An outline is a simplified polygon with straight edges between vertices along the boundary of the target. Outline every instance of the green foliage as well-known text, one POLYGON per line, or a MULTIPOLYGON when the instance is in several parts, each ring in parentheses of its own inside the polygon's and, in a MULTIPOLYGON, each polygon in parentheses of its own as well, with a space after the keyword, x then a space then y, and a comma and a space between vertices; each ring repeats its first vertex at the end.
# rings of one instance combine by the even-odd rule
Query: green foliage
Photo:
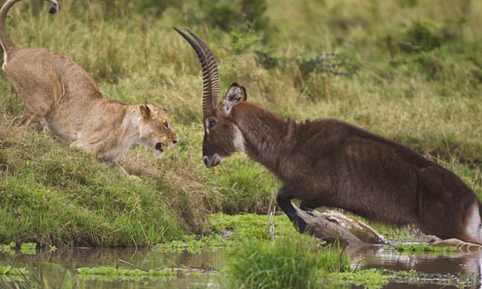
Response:
POLYGON ((427 20, 422 20, 415 23, 405 32, 406 42, 400 43, 400 48, 405 51, 410 52, 429 51, 434 49, 440 47, 443 41, 441 33, 441 25, 433 21, 427 20))
POLYGON ((387 38, 387 42, 389 49, 394 49, 392 41, 395 41, 398 48, 402 51, 409 53, 427 52, 438 48, 452 41, 460 39, 462 32, 462 26, 468 21, 465 17, 454 19, 448 19, 441 23, 430 19, 422 19, 413 23, 398 36, 398 39, 394 40, 391 35, 387 38))
POLYGON ((242 27, 241 28, 237 27, 232 29, 229 33, 230 38, 231 42, 231 47, 232 51, 236 54, 240 54, 245 52, 262 39, 262 34, 246 29, 242 27))
POLYGON ((266 29, 268 25, 268 19, 264 15, 267 9, 267 5, 266 0, 244 0, 226 1, 220 0, 222 1, 202 1, 202 6, 206 16, 205 20, 213 26, 221 28, 223 30, 227 31, 240 26, 245 26, 259 30, 266 29))
POLYGON ((348 261, 340 251, 333 251, 330 249, 322 249, 317 241, 312 237, 305 235, 294 234, 281 236, 271 242, 264 240, 248 240, 242 243, 231 251, 226 267, 226 275, 232 288, 316 288, 319 282, 319 277, 323 274, 330 272, 339 272, 346 269, 348 265, 348 261))

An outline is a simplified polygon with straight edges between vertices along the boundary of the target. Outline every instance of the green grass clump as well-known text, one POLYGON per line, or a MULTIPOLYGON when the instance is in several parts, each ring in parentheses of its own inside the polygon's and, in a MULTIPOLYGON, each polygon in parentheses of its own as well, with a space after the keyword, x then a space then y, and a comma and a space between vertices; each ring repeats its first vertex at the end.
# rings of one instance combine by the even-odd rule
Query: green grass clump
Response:
POLYGON ((348 265, 348 260, 340 251, 328 249, 322 249, 316 239, 310 236, 309 235, 288 235, 282 236, 272 242, 265 240, 252 240, 246 241, 239 245, 230 252, 225 273, 231 287, 236 288, 316 288, 319 283, 319 278, 324 274, 331 272, 339 272, 346 269, 348 265))

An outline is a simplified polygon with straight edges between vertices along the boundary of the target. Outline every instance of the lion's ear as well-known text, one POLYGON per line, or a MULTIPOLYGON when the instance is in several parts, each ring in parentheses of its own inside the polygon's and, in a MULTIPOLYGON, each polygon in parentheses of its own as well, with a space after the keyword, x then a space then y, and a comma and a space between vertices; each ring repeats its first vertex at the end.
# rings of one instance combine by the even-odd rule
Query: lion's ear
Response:
POLYGON ((141 105, 140 108, 141 113, 144 119, 149 119, 151 116, 151 111, 147 105, 141 105))

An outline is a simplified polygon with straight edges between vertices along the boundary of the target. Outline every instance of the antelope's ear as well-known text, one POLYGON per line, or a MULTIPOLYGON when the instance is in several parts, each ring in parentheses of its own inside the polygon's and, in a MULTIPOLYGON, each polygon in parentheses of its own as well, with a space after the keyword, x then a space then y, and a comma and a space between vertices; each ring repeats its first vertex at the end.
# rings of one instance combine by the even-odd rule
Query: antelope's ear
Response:
POLYGON ((225 100, 223 102, 223 108, 226 113, 229 113, 232 107, 233 107, 242 101, 246 101, 247 97, 247 92, 245 87, 241 86, 240 87, 237 83, 233 83, 228 90, 228 91, 225 96, 225 100))
POLYGON ((144 119, 149 119, 151 116, 151 111, 147 105, 141 105, 140 108, 141 113, 144 119))

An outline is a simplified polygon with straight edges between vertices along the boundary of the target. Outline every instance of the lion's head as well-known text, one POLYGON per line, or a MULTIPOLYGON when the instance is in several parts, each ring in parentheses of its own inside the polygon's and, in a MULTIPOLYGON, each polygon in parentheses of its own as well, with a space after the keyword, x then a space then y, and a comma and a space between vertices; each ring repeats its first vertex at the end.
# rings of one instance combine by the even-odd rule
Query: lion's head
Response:
POLYGON ((139 107, 142 117, 139 123, 140 142, 152 149, 156 157, 161 156, 164 151, 165 147, 170 147, 177 143, 177 136, 172 126, 171 121, 162 107, 156 104, 144 104, 139 107))

